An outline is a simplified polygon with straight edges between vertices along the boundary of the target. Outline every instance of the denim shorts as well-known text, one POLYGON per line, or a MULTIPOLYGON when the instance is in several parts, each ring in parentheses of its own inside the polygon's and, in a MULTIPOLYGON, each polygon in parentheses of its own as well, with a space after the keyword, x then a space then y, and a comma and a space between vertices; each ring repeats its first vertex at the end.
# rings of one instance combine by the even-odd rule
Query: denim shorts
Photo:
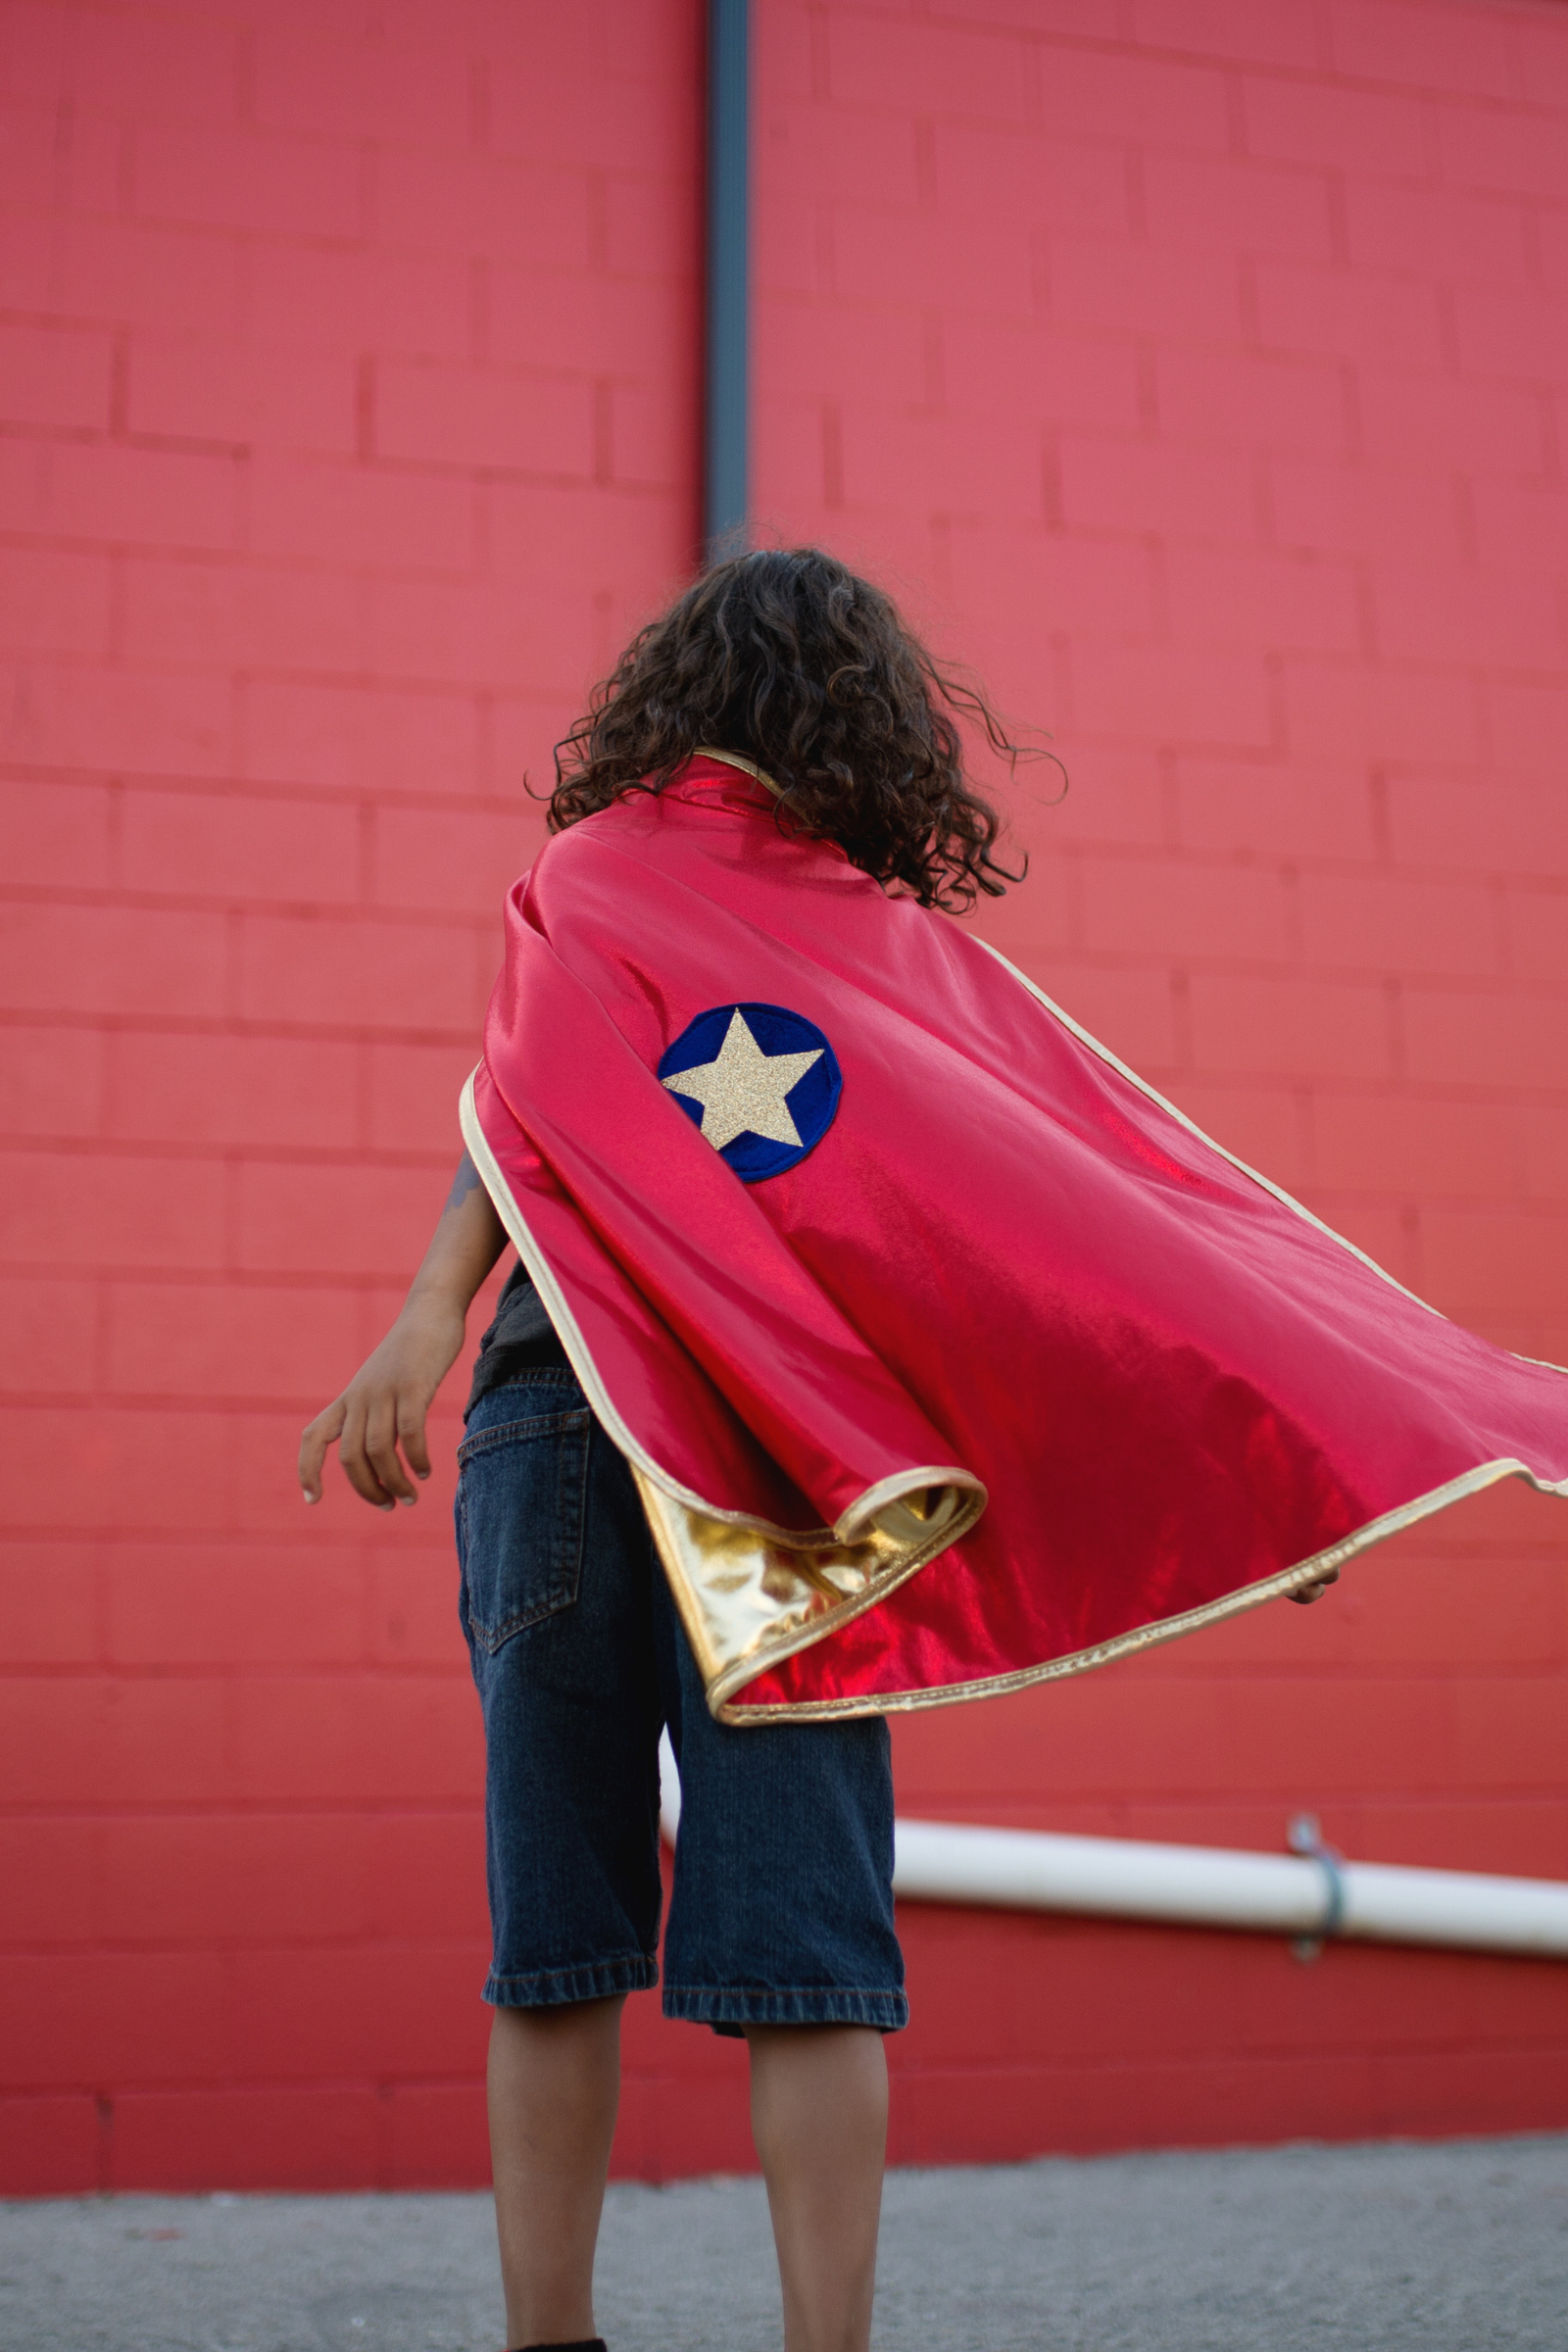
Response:
POLYGON ((722 1728, 712 1720, 625 1461, 598 1425, 571 1371, 554 1367, 524 1370, 475 1402, 462 1446, 456 1510, 463 1621, 485 1723, 487 1872, 495 1949, 483 1997, 499 2006, 537 2007, 616 1995, 657 1984, 661 1906, 658 1743, 666 1724, 681 1773, 682 1812, 665 1946, 664 2013, 734 2034, 750 2024, 847 2024, 898 2031, 908 2017, 892 1901, 893 1799, 889 1731, 883 1719, 722 1728))

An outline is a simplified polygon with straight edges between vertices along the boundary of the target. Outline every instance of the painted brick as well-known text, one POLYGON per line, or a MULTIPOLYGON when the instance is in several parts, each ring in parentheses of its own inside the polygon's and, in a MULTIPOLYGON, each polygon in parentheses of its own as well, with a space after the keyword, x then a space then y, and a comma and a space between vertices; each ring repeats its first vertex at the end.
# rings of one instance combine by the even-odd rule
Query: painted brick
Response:
POLYGON ((357 440, 355 369, 347 357, 307 352, 289 352, 285 364, 257 366, 254 354, 238 343, 176 341, 148 333, 136 337, 128 384, 128 417, 133 431, 246 450, 257 445, 352 456, 357 440))
POLYGON ((240 1144, 344 1148, 356 1141, 355 1053, 351 1045, 246 1037, 152 1035, 122 1031, 110 1040, 104 1128, 115 1139, 199 1144, 240 1144))
POLYGON ((1488 685, 1487 696, 1492 749, 1502 766, 1531 776, 1558 772, 1553 757, 1554 745, 1559 761, 1563 723, 1568 717, 1568 694, 1559 684, 1526 684, 1496 680, 1488 685))
POLYGON ((1524 282, 1529 276, 1526 212, 1517 203, 1457 195, 1436 189, 1356 180, 1346 183, 1345 202, 1349 259, 1357 268, 1407 270, 1426 278, 1436 275, 1490 285, 1524 282))
POLYGON ((121 1282, 108 1285, 106 1296, 105 1378, 110 1389, 122 1396, 177 1396, 189 1398, 270 1397, 323 1401, 343 1385, 362 1351, 360 1299, 354 1291, 282 1286, 247 1287, 121 1282))
POLYGON ((1537 473, 1543 466, 1542 417, 1538 401, 1529 393, 1455 379, 1404 377, 1368 369, 1361 376, 1357 395, 1365 453, 1376 462, 1389 465, 1470 466, 1480 472, 1537 473))
POLYGON ((187 894, 242 902, 353 903, 359 895, 362 820, 353 807, 315 800, 253 797, 234 791, 217 795, 131 789, 123 795, 119 814, 118 879, 124 889, 167 896, 187 894))
POLYGON ((0 672, 0 691, 9 716, 1 739, 7 757, 31 763, 128 772, 212 776, 227 769, 232 699, 224 681, 94 667, 52 667, 38 662, 0 672))
POLYGON ((588 174, 581 169, 543 168, 501 157, 404 151, 383 172, 377 194, 377 232, 392 248, 486 255, 546 270, 589 270, 593 264, 588 174))
POLYGON ((1520 1106, 1515 1114, 1520 1143, 1524 1190, 1534 1198, 1561 1203, 1568 1202, 1568 1109, 1530 1104, 1520 1106))
POLYGON ((1261 662, 1246 657, 1153 646, 1119 646, 1084 639, 1074 645, 1072 659, 1074 710, 1077 724, 1084 730, 1195 745, 1263 746, 1271 735, 1268 700, 1261 662))
POLYGON ((1524 493, 1503 482, 1478 480, 1470 490, 1478 561, 1493 570, 1552 573, 1568 565, 1568 499, 1540 487, 1524 493))
POLYGON ((1427 149, 1420 108, 1409 99, 1293 79, 1266 80, 1252 76, 1244 83, 1244 112, 1249 152, 1260 157, 1272 157, 1380 178, 1424 178, 1427 174, 1427 149))
POLYGON ((0 1506, 7 1523, 23 1529, 63 1526, 79 1530, 179 1531, 220 1527, 233 1521, 235 1416, 190 1407, 108 1410, 101 1404, 90 1413, 41 1406, 26 1415, 17 1414, 16 1441, 26 1448, 25 1457, 0 1506))
POLYGON ((359 1661, 363 1645, 363 1582, 358 1557, 351 1548, 316 1544, 286 1548, 248 1544, 225 1546, 117 1544, 104 1547, 102 1579, 106 1654, 111 1665, 134 1668, 352 1666, 359 1661))
POLYGON ((1275 538, 1281 546, 1390 557, 1397 563, 1422 562, 1452 564, 1460 559, 1459 507, 1450 485, 1427 475, 1286 459, 1272 461, 1268 467, 1268 502, 1275 538))
MULTIPOLYGON (((239 334, 242 318, 241 249, 238 238, 159 227, 102 217, 119 202, 119 187, 107 187, 88 214, 61 219, 47 252, 47 279, 22 307, 85 316, 89 319, 224 340, 239 334)), ((118 165, 119 126, 105 122, 100 133, 110 143, 107 160, 113 172, 118 165)))
POLYGON ((93 38, 74 44, 70 69, 71 94, 78 106, 90 111, 186 122, 232 123, 237 96, 239 64, 235 26, 221 20, 172 21, 139 11, 94 28, 93 38))
POLYGON ((1239 266, 1231 258, 1189 251, 1174 268, 1169 250, 1056 231, 1050 239, 1047 269, 1050 312, 1060 323, 1102 329, 1241 341, 1244 327, 1239 266))
POLYGON ((108 545, 146 545, 222 551, 236 544, 238 465, 230 456, 190 454, 102 443, 0 441, 0 513, 6 528, 108 545))
POLYGON ((115 1263, 130 1266, 199 1267, 218 1263, 222 1248, 221 1171, 210 1164, 183 1159, 129 1156, 113 1159, 39 1151, 7 1154, 5 1205, 0 1215, 0 1255, 22 1262, 115 1263))
POLYGON ((1372 582, 1378 649, 1396 660, 1444 661, 1547 670, 1555 669, 1568 647, 1557 600, 1550 583, 1525 576, 1438 569, 1428 566, 1375 573, 1372 582))
POLYGON ((221 917, 203 914, 155 914, 114 906, 86 908, 38 905, 11 907, 0 940, 0 1001, 19 1009, 123 1013, 199 1015, 222 1011, 225 946, 221 917))
POLYGON ((1080 866, 1084 939, 1090 950, 1150 953, 1221 961, 1236 959, 1275 961, 1291 952, 1287 905, 1278 875, 1266 868, 1085 858, 1080 866))
POLYGON ((106 560, 93 555, 57 553, 35 548, 26 550, 0 549, 0 643, 13 652, 103 656, 109 651, 111 574, 106 560))
POLYGON ((1568 1047, 1568 1003, 1544 997, 1414 989, 1406 992, 1401 1014, 1408 1075, 1421 1082, 1539 1089, 1564 1067, 1568 1047))
POLYGON ((373 853, 374 898, 379 905, 457 912, 493 911, 544 845, 543 815, 532 808, 492 812, 437 812, 409 808, 386 808, 377 813, 373 853))
POLYGON ((413 1276, 444 1200, 448 1179, 423 1169, 247 1163, 239 1174, 239 1262, 246 1271, 413 1276))
POLYGON ((482 1738, 467 1677, 455 1674, 441 1677, 345 1678, 328 1676, 251 1678, 235 1689, 235 1738, 237 1790, 250 1799, 318 1802, 474 1799, 483 1784, 482 1738))
POLYGON ((593 413, 589 388, 581 382, 538 374, 487 372, 391 361, 376 369, 375 445, 378 456, 453 466, 481 466, 540 477, 590 476, 594 467, 593 413))
POLYGON ((1252 542, 1258 522, 1254 473, 1246 458, 1229 452, 1175 452, 1156 445, 1070 435, 1063 438, 1059 455, 1060 493, 1063 515, 1068 524, 1141 532, 1165 531, 1194 539, 1252 542))
POLYGON ((1232 554, 1218 551, 1172 548, 1165 557, 1165 578, 1173 634, 1181 641, 1257 645, 1265 648, 1348 653, 1356 649, 1360 636, 1354 578, 1348 565, 1305 559, 1232 554))
POLYGON ((1200 1071, 1384 1079, 1390 1074, 1390 1043, 1386 1004, 1380 988, 1324 981, 1249 979, 1198 974, 1190 986, 1195 1057, 1200 1071))
MULTIPOLYGON (((1311 1108, 1314 1174, 1323 1185, 1356 1191, 1392 1191, 1403 1198, 1456 1196, 1494 1200, 1511 1195, 1515 1183, 1511 1118, 1493 1107, 1412 1097, 1339 1095, 1315 1089, 1311 1108)), ((1437 1635, 1437 1656, 1449 1654, 1443 1644, 1455 1642, 1450 1625, 1437 1635)))
POLYGON ((1309 961, 1337 967, 1479 975, 1497 972, 1499 965, 1497 909, 1491 894, 1479 888, 1307 873, 1299 883, 1302 950, 1309 961))
POLYGON ((257 681, 247 686, 243 701, 243 768, 248 777, 289 784, 447 792, 473 791, 476 765, 475 716, 470 700, 448 694, 257 681))
POLYGON ((1151 149, 1143 159, 1144 192, 1150 237, 1161 244, 1189 244, 1230 255, 1239 251, 1327 262, 1333 249, 1329 179, 1321 172, 1240 165, 1228 159, 1176 155, 1151 149))
POLYGON ((934 417, 864 407, 846 418, 842 438, 842 464, 846 496, 852 504, 876 506, 901 504, 914 482, 942 480, 949 504, 962 514, 1028 516, 1043 510, 1043 466, 1040 433, 1025 419, 1004 425, 988 420, 983 431, 961 414, 934 417))
POLYGON ((1295 750, 1314 758, 1337 760, 1360 757, 1407 761, 1463 761, 1474 758, 1479 748, 1476 705, 1468 681, 1450 671, 1357 667, 1317 663, 1290 655, 1283 661, 1289 740, 1295 750))
POLYGON ((101 1033, 74 1026, 64 1028, 8 1023, 4 1055, 0 1057, 0 1132, 9 1136, 82 1137, 95 1133, 101 1114, 105 1042, 101 1033))
MULTIPOLYGON (((98 1663, 100 1647, 99 1554, 93 1545, 22 1541, 0 1544, 0 1622, 4 1636, 4 1655, 11 1673, 20 1676, 30 1668, 92 1667, 98 1663)), ((60 1890, 47 1886, 19 1886, 12 1884, 9 1900, 26 1907, 60 1902, 60 1890)), ((87 1899, 87 1882, 83 1877, 75 1882, 82 1900, 87 1899)))
POLYGON ((90 890, 103 888, 110 882, 111 795, 101 785, 71 788, 8 780, 0 790, 6 831, 8 879, 14 884, 90 890))
POLYGON ((411 569, 465 573, 471 565, 474 549, 474 497, 471 485, 456 478, 396 470, 387 466, 303 464, 265 453, 257 456, 249 474, 249 545, 260 555, 327 561, 379 573, 411 569))
MULTIPOLYGON (((687 295, 659 278, 610 280, 604 276, 543 270, 530 265, 492 261, 485 264, 485 345, 488 358, 502 368, 541 368, 560 364, 564 354, 596 376, 640 374, 646 381, 673 387, 689 384, 693 366, 693 303, 687 295)), ((863 337, 865 320, 857 315, 855 323, 863 337)), ((758 330, 765 315, 760 302, 758 330)))
POLYGON ((469 63, 461 41, 423 37, 417 20, 394 19, 371 37, 344 38, 336 28, 296 19, 268 24, 257 42, 253 72, 255 120, 264 127, 342 138, 346 135, 462 148, 470 137, 469 63))
POLYGON ((1510 893, 1505 903, 1505 922, 1510 963, 1525 979, 1568 986, 1568 893, 1521 892, 1510 893))
POLYGON ((1443 176, 1451 186, 1561 200, 1568 191, 1568 166, 1559 122, 1540 115, 1470 107, 1442 110, 1437 119, 1437 137, 1443 176))
POLYGON ((956 289, 951 311, 960 319, 969 313, 1029 318, 1033 309, 1034 238, 1026 218, 1009 218, 993 223, 982 241, 975 238, 972 222, 898 215, 891 212, 841 208, 834 224, 834 278, 839 294, 864 303, 868 296, 896 305, 917 306, 933 278, 961 270, 961 290, 956 289))
POLYGON ((1547 782, 1512 775, 1488 792, 1477 781, 1461 789, 1428 775, 1391 778, 1387 790, 1388 820, 1393 852, 1399 862, 1462 866, 1473 872, 1513 872, 1534 876, 1568 875, 1568 814, 1559 792, 1547 782))
POLYGON ((231 126, 146 126, 139 130, 135 148, 134 204, 140 217, 303 237, 353 237, 361 232, 360 161, 353 144, 341 137, 328 141, 268 137, 231 126))
MULTIPOLYGON (((993 227, 998 210, 1029 225, 1114 234, 1124 233, 1129 223, 1127 176, 1121 154, 1113 146, 1059 135, 939 120, 931 131, 934 173, 943 217, 955 220, 982 220, 993 227)), ((910 201, 917 201, 917 189, 909 190, 910 201)))
POLYGON ((0 1367, 0 1387, 25 1395, 86 1392, 96 1387, 97 1298, 91 1283, 6 1277, 0 1284, 8 1342, 7 1357, 0 1367))
POLYGON ((1435 288, 1397 276, 1340 269, 1332 270, 1265 262, 1257 266, 1254 282, 1259 340, 1274 349, 1400 368, 1442 368, 1444 358, 1440 305, 1435 288))
POLYGON ((1348 426, 1338 371, 1328 368, 1245 360, 1234 354, 1170 349, 1160 353, 1156 368, 1156 398, 1161 430, 1181 440, 1216 445, 1231 450, 1249 447, 1312 455, 1345 454, 1348 426))
POLYGON ((0 1747, 5 1751, 5 1783, 12 1804, 99 1805, 111 1790, 117 1804, 203 1802, 225 1789, 223 1686, 212 1680, 115 1681, 57 1677, 35 1682, 19 1680, 8 1689, 6 1708, 0 1716, 0 1747))
MULTIPOLYGON (((341 1028, 346 1023, 372 1030, 457 1030, 475 1036, 483 1003, 478 976, 482 960, 467 949, 466 935, 450 926, 252 916, 245 921, 241 938, 240 1004, 247 1018, 341 1028)), ((492 975, 485 969, 484 994, 492 975)))
POLYGON ((1410 89, 1442 90, 1465 98, 1485 96, 1506 99, 1518 96, 1515 26, 1507 17, 1449 9, 1443 12, 1440 31, 1429 15, 1390 0, 1336 0, 1330 19, 1333 62, 1340 72, 1356 79, 1381 81, 1410 89))
POLYGON ((321 2190, 368 2182, 377 2178, 378 2097, 369 2085, 347 2087, 288 2086, 218 2090, 161 2089, 132 2092, 115 2100, 111 2183, 119 2190, 194 2191, 221 2183, 231 2189, 321 2190))
POLYGON ((1267 766, 1188 759, 1180 761, 1177 768, 1181 841, 1190 849, 1296 857, 1314 856, 1369 858, 1374 854, 1373 802, 1363 769, 1311 766, 1298 760, 1267 766))
POLYGON ((102 1838, 101 1906, 105 1927, 114 1942, 152 1945, 330 1940, 366 1936, 370 1910, 364 1827, 353 1815, 309 1816, 227 1813, 118 1819, 108 1826, 102 1838))
POLYGON ((122 569, 124 600, 123 650, 133 662, 160 662, 177 661, 225 669, 240 666, 353 672, 366 667, 354 581, 346 575, 304 569, 281 573, 229 564, 188 560, 172 562, 127 559, 122 569))
POLYGON ((34 424, 57 429, 106 429, 109 422, 111 341, 102 328, 39 326, 6 322, 0 328, 0 419, 13 424, 34 424))
POLYGON ((1263 13, 1250 7, 1245 0, 1134 0, 1132 23, 1135 38, 1158 48, 1189 51, 1234 64, 1238 62, 1308 69, 1318 63, 1314 12, 1301 0, 1287 0, 1263 13))
POLYGON ((1501 287, 1462 286, 1453 291, 1456 343, 1462 367, 1469 374, 1536 379, 1560 386, 1568 382, 1568 302, 1544 300, 1538 290, 1524 293, 1501 287))
POLYGON ((1021 46, 1007 37, 945 26, 905 25, 896 45, 889 43, 885 28, 874 20, 839 15, 828 19, 828 76, 833 100, 869 111, 888 108, 1003 123, 1021 122, 1025 108, 1021 46))
POLYGON ((449 1046, 372 1045, 366 1050, 369 1100, 370 1142, 373 1149, 451 1154, 455 1162, 462 1146, 457 1122, 459 1095, 477 1058, 477 1042, 473 1041, 449 1046))

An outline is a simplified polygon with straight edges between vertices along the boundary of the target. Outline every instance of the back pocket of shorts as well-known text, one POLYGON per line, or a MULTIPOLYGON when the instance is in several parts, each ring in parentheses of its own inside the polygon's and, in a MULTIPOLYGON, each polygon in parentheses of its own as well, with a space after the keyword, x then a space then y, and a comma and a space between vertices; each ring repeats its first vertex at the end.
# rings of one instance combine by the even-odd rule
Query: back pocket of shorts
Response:
POLYGON ((467 1627, 476 1642, 491 1653, 525 1628, 575 1603, 580 1583, 592 1417, 587 1408, 533 1416, 481 1430, 460 1446, 457 1528, 467 1627))

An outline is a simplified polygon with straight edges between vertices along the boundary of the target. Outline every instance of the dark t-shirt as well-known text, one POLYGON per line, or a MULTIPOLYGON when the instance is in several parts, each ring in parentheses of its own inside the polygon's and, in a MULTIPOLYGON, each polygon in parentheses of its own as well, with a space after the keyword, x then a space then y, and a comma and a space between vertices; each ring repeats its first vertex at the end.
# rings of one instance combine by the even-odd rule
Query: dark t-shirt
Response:
POLYGON ((568 1362, 549 1317, 523 1263, 519 1259, 500 1293, 496 1317, 482 1336, 466 1411, 471 1411, 478 1398, 521 1370, 568 1362))

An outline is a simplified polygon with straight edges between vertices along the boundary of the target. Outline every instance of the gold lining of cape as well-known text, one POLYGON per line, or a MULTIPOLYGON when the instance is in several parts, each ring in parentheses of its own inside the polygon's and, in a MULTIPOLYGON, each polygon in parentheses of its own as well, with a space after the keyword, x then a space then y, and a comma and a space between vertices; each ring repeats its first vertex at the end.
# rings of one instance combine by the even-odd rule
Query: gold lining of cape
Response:
POLYGON ((464 1143, 510 1237, 526 1266, 596 1417, 631 1467, 654 1542, 701 1672, 710 1709, 720 1721, 735 1721, 727 1696, 765 1670, 869 1609, 975 1524, 987 1504, 986 1489, 971 1473, 957 1465, 921 1465, 879 1481, 858 1497, 833 1528, 794 1531, 715 1506, 675 1479, 648 1453, 617 1411, 550 1263, 534 1239, 482 1132, 470 1074, 459 1102, 464 1143))

